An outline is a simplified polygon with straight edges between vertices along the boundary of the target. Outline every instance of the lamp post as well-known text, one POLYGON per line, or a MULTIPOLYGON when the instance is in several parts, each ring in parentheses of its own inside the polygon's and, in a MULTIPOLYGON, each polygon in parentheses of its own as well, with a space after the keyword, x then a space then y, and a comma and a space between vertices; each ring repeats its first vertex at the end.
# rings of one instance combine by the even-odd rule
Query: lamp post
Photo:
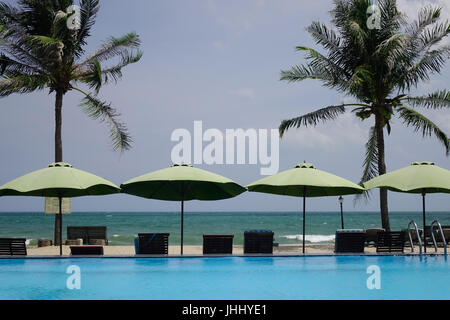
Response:
POLYGON ((342 196, 341 195, 338 199, 340 204, 341 220, 341 229, 344 229, 343 211, 343 200, 344 200, 342 196))

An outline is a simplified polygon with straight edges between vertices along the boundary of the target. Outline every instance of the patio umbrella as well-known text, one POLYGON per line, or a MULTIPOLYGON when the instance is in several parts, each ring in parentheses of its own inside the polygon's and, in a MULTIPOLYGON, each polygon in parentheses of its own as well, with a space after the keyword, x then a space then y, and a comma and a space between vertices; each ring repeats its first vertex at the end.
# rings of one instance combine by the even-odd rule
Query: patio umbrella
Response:
POLYGON ((59 200, 59 213, 61 217, 61 223, 59 232, 60 236, 60 255, 62 255, 62 198, 68 198, 95 195, 106 195, 120 192, 119 188, 111 182, 99 177, 84 171, 72 168, 70 164, 63 162, 52 163, 46 168, 35 171, 18 178, 7 183, 0 187, 0 196, 26 196, 49 197, 57 197, 59 200))
POLYGON ((316 169, 315 166, 309 163, 301 163, 292 169, 261 179, 247 186, 249 191, 291 196, 299 197, 303 197, 303 253, 305 253, 305 235, 306 197, 338 196, 342 195, 362 193, 365 190, 360 186, 350 181, 332 174, 316 169))
POLYGON ((220 175, 216 174, 184 164, 180 165, 176 164, 168 168, 156 171, 137 177, 126 182, 121 185, 122 192, 146 198, 181 202, 181 254, 183 254, 183 234, 184 212, 184 201, 195 200, 220 200, 234 197, 247 190, 233 181, 220 175))
POLYGON ((428 162, 413 162, 410 166, 384 174, 368 181, 363 185, 368 189, 384 187, 391 191, 409 193, 420 194, 422 195, 422 205, 424 237, 425 238, 426 215, 425 202, 425 197, 427 193, 450 193, 450 171, 439 167, 432 162, 428 162))

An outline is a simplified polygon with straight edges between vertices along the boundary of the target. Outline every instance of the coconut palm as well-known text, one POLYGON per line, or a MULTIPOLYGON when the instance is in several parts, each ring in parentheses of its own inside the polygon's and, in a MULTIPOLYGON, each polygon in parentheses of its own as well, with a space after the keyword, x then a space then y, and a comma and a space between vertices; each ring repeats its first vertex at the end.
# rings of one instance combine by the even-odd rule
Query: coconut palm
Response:
MULTIPOLYGON (((63 160, 61 133, 63 96, 70 91, 79 92, 82 97, 80 105, 87 116, 108 123, 113 150, 126 150, 130 148, 131 138, 125 125, 118 118, 119 114, 111 104, 101 100, 98 96, 99 91, 103 85, 120 79, 122 75, 122 68, 139 60, 143 54, 139 51, 140 41, 137 33, 129 33, 119 38, 111 37, 96 51, 89 55, 85 55, 85 47, 99 8, 99 0, 81 0, 79 4, 80 14, 76 17, 76 10, 68 7, 74 5, 74 0, 20 0, 14 6, 0 1, 0 96, 4 97, 16 93, 28 93, 45 90, 55 94, 55 163, 63 160), (75 22, 74 27, 67 22, 75 22)), ((55 230, 59 229, 58 215, 56 215, 55 230)), ((55 244, 61 240, 56 238, 57 232, 55 232, 55 244)))
MULTIPOLYGON (((400 118, 404 124, 425 136, 434 135, 443 145, 448 156, 449 150, 449 140, 445 133, 432 121, 419 112, 419 108, 436 110, 450 107, 450 92, 444 89, 418 97, 411 95, 411 90, 417 88, 420 82, 430 80, 430 75, 441 71, 450 53, 450 46, 442 42, 450 33, 449 21, 444 22, 440 20, 441 8, 428 6, 422 8, 414 22, 408 24, 407 17, 398 10, 395 0, 380 0, 377 7, 373 7, 369 0, 335 0, 335 8, 331 11, 333 27, 329 27, 319 22, 314 22, 306 29, 317 44, 323 47, 323 52, 299 45, 298 50, 306 53, 307 63, 281 72, 281 81, 298 82, 307 79, 317 79, 327 86, 353 98, 354 102, 328 106, 295 118, 282 121, 279 129, 281 137, 289 128, 315 126, 322 122, 333 120, 349 110, 362 120, 372 119, 374 124, 370 129, 363 166, 362 183, 378 175, 386 173, 384 137, 385 132, 391 133, 390 121, 393 116, 400 118)), ((380 189, 381 220, 383 228, 390 230, 388 211, 387 189, 380 189)))

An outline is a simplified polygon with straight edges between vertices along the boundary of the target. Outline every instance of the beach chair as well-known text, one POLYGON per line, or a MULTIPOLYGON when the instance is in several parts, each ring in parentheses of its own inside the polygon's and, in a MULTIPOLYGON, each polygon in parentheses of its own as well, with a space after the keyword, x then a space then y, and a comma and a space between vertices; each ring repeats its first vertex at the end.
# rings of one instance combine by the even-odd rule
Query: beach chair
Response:
POLYGON ((82 256, 89 255, 103 255, 104 253, 103 246, 93 245, 83 245, 81 246, 70 246, 71 254, 72 255, 84 255, 82 256))
POLYGON ((209 235, 205 234, 203 237, 203 254, 232 254, 232 250, 233 242, 234 235, 225 234, 221 235, 209 235))
POLYGON ((273 254, 273 243, 274 233, 270 230, 246 230, 244 233, 244 254, 273 254))
POLYGON ((361 229, 340 229, 336 231, 335 242, 335 253, 364 253, 364 246, 366 239, 366 232, 361 229))
MULTIPOLYGON (((418 245, 418 240, 416 232, 414 228, 410 230, 411 240, 413 241, 413 245, 418 245)), ((408 235, 408 229, 402 229, 401 232, 402 230, 405 234, 405 246, 410 247, 411 247, 410 239, 408 235)), ((422 239, 423 231, 423 229, 418 229, 420 239, 422 239)))
POLYGON ((103 240, 106 246, 108 244, 107 233, 107 226, 67 226, 67 239, 70 240, 83 239, 83 245, 87 245, 98 242, 98 240, 103 240))
POLYGON ((365 230, 366 234, 366 239, 365 241, 366 245, 375 244, 376 244, 377 236, 378 233, 381 232, 385 232, 385 229, 381 228, 370 228, 365 230))
POLYGON ((168 243, 169 233, 139 233, 137 238, 135 238, 135 250, 136 254, 155 254, 168 255, 168 243))
POLYGON ((27 255, 26 243, 26 239, 24 238, 0 238, 0 255, 3 256, 27 255))
POLYGON ((377 246, 376 253, 404 253, 405 237, 406 235, 404 231, 394 231, 392 232, 381 232, 377 234, 377 238, 376 245, 377 246))

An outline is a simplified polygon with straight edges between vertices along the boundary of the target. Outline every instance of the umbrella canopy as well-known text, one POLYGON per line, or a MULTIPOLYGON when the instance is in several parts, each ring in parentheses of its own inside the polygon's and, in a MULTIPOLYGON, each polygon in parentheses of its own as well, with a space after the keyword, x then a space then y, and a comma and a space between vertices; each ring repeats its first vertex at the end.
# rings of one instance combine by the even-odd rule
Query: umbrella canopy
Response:
POLYGON ((303 254, 305 251, 305 215, 306 197, 338 196, 343 195, 362 193, 365 189, 358 185, 350 181, 332 174, 316 169, 315 166, 309 163, 302 163, 297 165, 292 169, 261 179, 247 186, 249 191, 283 195, 299 197, 303 197, 303 254))
MULTIPOLYGON (((0 187, 0 196, 26 196, 49 197, 59 197, 59 213, 62 217, 61 204, 61 199, 84 196, 99 195, 106 195, 120 192, 120 188, 111 182, 97 176, 84 171, 72 168, 70 164, 63 162, 52 163, 46 168, 35 171, 13 180, 0 187)), ((62 241, 60 241, 60 254, 62 254, 62 241)), ((62 222, 60 228, 60 237, 62 233, 62 222)))
MULTIPOLYGON (((420 162, 413 162, 410 166, 394 171, 382 175, 366 182, 364 185, 367 189, 378 188, 386 188, 391 191, 418 194, 422 194, 423 219, 424 237, 425 237, 426 218, 425 201, 425 195, 428 193, 450 193, 450 171, 439 167, 432 162, 424 161, 420 162)), ((424 250, 426 251, 426 244, 424 250)))
POLYGON ((176 164, 168 168, 156 171, 137 177, 126 182, 121 185, 122 192, 146 198, 153 199, 173 201, 181 201, 181 254, 183 254, 183 233, 184 211, 184 201, 195 200, 220 200, 234 197, 247 190, 233 181, 220 175, 216 174, 184 164, 180 165, 176 164))

